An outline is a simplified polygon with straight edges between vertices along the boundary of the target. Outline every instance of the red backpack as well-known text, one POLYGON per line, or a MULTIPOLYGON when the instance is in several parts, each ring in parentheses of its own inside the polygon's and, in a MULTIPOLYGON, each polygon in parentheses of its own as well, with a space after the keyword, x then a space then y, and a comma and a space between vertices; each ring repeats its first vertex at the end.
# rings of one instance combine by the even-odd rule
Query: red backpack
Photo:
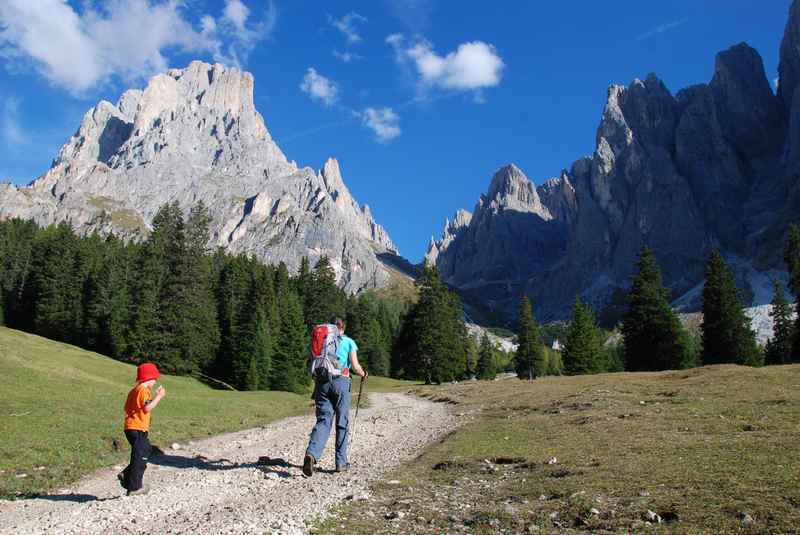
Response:
POLYGON ((315 326, 312 330, 310 353, 310 372, 312 376, 317 383, 325 383, 334 378, 342 375, 337 354, 340 334, 339 328, 333 324, 321 324, 315 326))

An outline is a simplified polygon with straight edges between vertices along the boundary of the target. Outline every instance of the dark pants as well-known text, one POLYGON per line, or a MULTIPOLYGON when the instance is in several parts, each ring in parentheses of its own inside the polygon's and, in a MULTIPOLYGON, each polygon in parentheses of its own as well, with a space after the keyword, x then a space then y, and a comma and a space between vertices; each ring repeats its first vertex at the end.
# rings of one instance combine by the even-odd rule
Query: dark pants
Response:
POLYGON ((125 429, 125 434, 126 438, 131 446, 131 453, 130 464, 124 469, 124 480, 126 489, 130 491, 141 489, 143 485, 143 477, 152 448, 148 438, 148 432, 125 429))

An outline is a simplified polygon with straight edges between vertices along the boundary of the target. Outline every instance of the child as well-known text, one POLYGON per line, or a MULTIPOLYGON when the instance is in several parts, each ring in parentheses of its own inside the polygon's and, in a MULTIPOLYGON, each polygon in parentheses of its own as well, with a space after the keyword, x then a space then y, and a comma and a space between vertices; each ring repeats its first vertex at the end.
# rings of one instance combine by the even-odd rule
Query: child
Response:
POLYGON ((163 386, 159 386, 153 399, 151 389, 161 374, 154 363, 146 363, 138 366, 137 371, 137 384, 128 394, 125 406, 124 433, 132 448, 130 463, 118 476, 120 483, 127 491, 127 495, 138 495, 145 494, 149 491, 149 487, 143 485, 143 478, 151 448, 148 438, 150 419, 150 414, 164 396, 166 392, 163 386))

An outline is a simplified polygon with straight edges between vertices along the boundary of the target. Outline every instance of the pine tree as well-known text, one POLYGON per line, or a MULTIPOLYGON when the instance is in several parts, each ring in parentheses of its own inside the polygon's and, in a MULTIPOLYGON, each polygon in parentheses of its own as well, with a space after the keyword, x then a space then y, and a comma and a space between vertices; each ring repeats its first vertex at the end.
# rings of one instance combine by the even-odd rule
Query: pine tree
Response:
POLYGON ((250 275, 250 265, 246 258, 239 256, 226 259, 220 271, 216 294, 220 340, 216 358, 210 370, 211 375, 227 382, 238 384, 239 378, 234 370, 238 368, 239 341, 243 339, 243 327, 240 323, 243 316, 242 312, 248 295, 250 275))
POLYGON ((49 338, 67 342, 72 341, 72 334, 76 321, 75 302, 80 303, 81 289, 75 280, 76 272, 76 239, 71 229, 65 222, 57 226, 46 229, 36 249, 34 263, 38 268, 35 272, 34 320, 36 333, 49 338))
POLYGON ((800 362, 800 228, 795 224, 790 224, 788 230, 788 238, 784 253, 784 259, 786 263, 789 274, 789 288, 795 299, 796 314, 793 343, 792 344, 792 362, 800 362))
POLYGON ((792 362, 792 345, 794 337, 794 331, 795 327, 792 320, 792 313, 791 308, 782 285, 779 281, 775 280, 773 283, 774 293, 772 303, 772 308, 770 315, 773 321, 773 329, 774 335, 767 343, 765 349, 765 363, 769 365, 780 364, 784 364, 792 362))
POLYGON ((257 277, 253 277, 247 297, 239 310, 239 317, 236 321, 237 325, 237 335, 234 352, 231 358, 231 372, 232 380, 243 388, 250 389, 250 385, 255 384, 267 388, 270 375, 272 355, 274 349, 267 315, 264 302, 265 293, 257 277), (250 374, 255 374, 253 379, 250 374))
POLYGON ((258 353, 258 371, 260 378, 259 384, 261 389, 268 389, 271 375, 272 361, 276 345, 279 341, 277 337, 280 329, 280 318, 278 312, 277 300, 274 288, 274 278, 272 270, 262 265, 258 265, 257 283, 260 300, 260 307, 259 312, 263 314, 263 319, 257 318, 256 323, 258 327, 255 346, 262 352, 258 353))
POLYGON ((548 366, 547 375, 557 376, 563 374, 564 368, 562 352, 550 349, 548 356, 548 366))
POLYGON ((476 340, 475 336, 469 335, 466 341, 466 367, 465 376, 469 378, 472 377, 477 377, 477 372, 479 356, 479 345, 476 340))
MULTIPOLYGON (((303 307, 306 324, 310 326, 314 325, 311 317, 307 316, 308 313, 314 305, 312 302, 314 280, 310 267, 310 263, 307 256, 302 256, 298 275, 295 281, 295 286, 303 307)), ((326 321, 330 320, 327 317, 326 321)))
POLYGON ((307 326, 329 322, 333 316, 343 316, 345 311, 344 293, 337 286, 335 273, 327 256, 322 256, 315 267, 307 284, 311 287, 307 289, 306 300, 304 307, 304 314, 307 326))
POLYGON ((244 381, 244 390, 254 391, 259 389, 259 376, 257 363, 255 358, 251 358, 244 381))
POLYGON ((419 300, 412 307, 404 320, 399 333, 394 354, 398 357, 393 367, 408 378, 424 380, 428 383, 438 383, 460 379, 466 374, 466 340, 467 336, 460 299, 443 284, 435 267, 425 267, 415 283, 419 291, 419 300))
POLYGON ((603 347, 603 353, 604 365, 602 371, 610 373, 622 372, 625 370, 624 359, 624 346, 620 343, 614 343, 603 347))
POLYGON ((85 291, 86 309, 84 323, 88 345, 97 352, 116 358, 122 358, 127 346, 126 335, 129 318, 130 294, 130 247, 126 246, 111 233, 102 243, 99 261, 92 267, 86 282, 85 291))
POLYGON ((621 330, 624 342, 624 358, 628 371, 638 371, 677 369, 687 366, 688 353, 687 346, 687 335, 677 316, 669 305, 668 290, 663 287, 660 269, 652 252, 647 248, 643 248, 636 263, 637 273, 633 276, 632 285, 627 297, 628 310, 623 319, 621 330))
POLYGON ((732 272, 718 251, 714 250, 707 264, 705 272, 705 284, 703 292, 703 321, 701 326, 702 336, 703 360, 704 364, 734 363, 752 365, 761 365, 762 356, 756 342, 754 333, 750 326, 750 322, 738 297, 738 292, 732 272))
POLYGON ((34 277, 35 245, 39 242, 39 238, 44 232, 32 221, 24 221, 17 219, 12 220, 1 223, 5 229, 5 253, 0 259, 0 271, 2 271, 2 280, 0 280, 0 291, 3 295, 5 311, 5 320, 10 327, 23 330, 32 331, 34 323, 35 275, 34 277))
POLYGON ((480 380, 495 380, 496 374, 494 349, 486 333, 484 333, 481 340, 477 365, 476 378, 480 380))
POLYGON ((211 280, 212 267, 207 244, 210 238, 210 225, 211 219, 207 208, 200 200, 190 211, 185 227, 186 245, 179 260, 183 291, 183 320, 178 325, 177 339, 182 348, 187 365, 192 370, 205 369, 212 361, 218 350, 220 339, 219 327, 211 280))
POLYGON ((565 372, 570 375, 599 373, 604 370, 604 357, 602 337, 593 312, 591 306, 582 302, 578 296, 573 308, 573 316, 568 328, 562 356, 565 372))
POLYGON ((457 294, 443 285, 444 291, 445 322, 444 353, 435 361, 440 372, 440 381, 453 381, 463 379, 466 375, 467 342, 468 334, 464 319, 464 313, 461 301, 457 294))
POLYGON ((132 285, 131 325, 127 335, 129 357, 136 361, 153 361, 164 366, 168 370, 180 370, 179 362, 170 362, 174 355, 165 360, 162 352, 167 343, 164 338, 163 310, 164 298, 170 298, 162 291, 171 268, 168 249, 174 250, 174 242, 178 239, 176 226, 180 213, 176 216, 170 205, 163 205, 153 218, 153 230, 136 254, 135 269, 136 276, 132 285))
POLYGON ((539 327, 533 317, 531 304, 527 296, 523 296, 520 305, 517 332, 518 347, 516 354, 516 372, 519 378, 531 380, 536 377, 546 373, 547 367, 543 347, 540 340, 539 327))
POLYGON ((301 304, 297 295, 291 286, 285 264, 281 264, 276 275, 276 289, 277 304, 280 314, 278 339, 273 356, 270 384, 271 389, 302 393, 306 392, 311 381, 308 371, 308 353, 309 341, 301 304))

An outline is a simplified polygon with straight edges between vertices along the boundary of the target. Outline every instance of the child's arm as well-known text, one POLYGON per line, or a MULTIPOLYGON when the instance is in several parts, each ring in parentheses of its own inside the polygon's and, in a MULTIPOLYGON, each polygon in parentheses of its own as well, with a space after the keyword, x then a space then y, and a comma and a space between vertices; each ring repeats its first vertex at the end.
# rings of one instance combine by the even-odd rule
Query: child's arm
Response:
POLYGON ((156 392, 156 396, 152 399, 147 402, 144 407, 145 412, 151 412, 158 404, 162 398, 166 395, 166 391, 163 386, 159 386, 156 392))

